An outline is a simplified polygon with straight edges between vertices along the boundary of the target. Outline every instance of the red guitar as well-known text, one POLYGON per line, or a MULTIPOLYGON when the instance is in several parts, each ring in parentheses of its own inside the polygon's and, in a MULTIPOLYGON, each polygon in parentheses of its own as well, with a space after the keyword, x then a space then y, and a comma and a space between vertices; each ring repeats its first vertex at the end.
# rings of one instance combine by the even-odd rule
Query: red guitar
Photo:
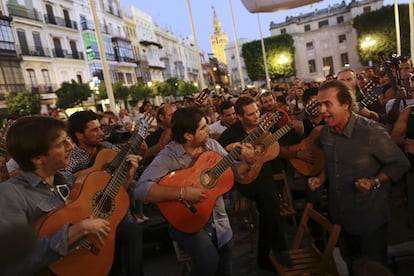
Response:
MULTIPOLYGON (((241 153, 239 147, 236 147, 223 158, 217 153, 212 151, 207 151, 200 154, 196 159, 192 166, 187 169, 171 172, 162 178, 157 184, 172 187, 183 187, 192 186, 205 189, 207 198, 193 205, 185 201, 169 201, 156 203, 163 215, 172 226, 181 231, 187 233, 193 233, 198 231, 204 227, 208 221, 217 198, 230 190, 234 183, 234 177, 230 167, 239 158, 241 153)), ((270 128, 274 123, 274 114, 269 113, 264 116, 258 127, 245 138, 241 143, 252 143, 270 128)))
POLYGON ((103 156, 110 156, 115 159, 110 163, 117 166, 113 169, 92 171, 84 178, 82 185, 78 185, 79 189, 79 195, 63 207, 56 210, 39 219, 36 223, 36 227, 39 237, 49 236, 61 229, 64 225, 76 223, 92 215, 97 218, 102 218, 108 220, 111 225, 111 232, 102 247, 95 236, 87 236, 80 240, 77 248, 61 259, 49 266, 53 274, 60 275, 107 275, 110 270, 114 254, 114 248, 116 228, 127 212, 129 205, 129 197, 123 184, 128 174, 130 163, 126 161, 126 156, 133 152, 144 141, 147 127, 142 125, 139 131, 134 132, 132 136, 131 142, 128 147, 123 147, 119 153, 114 157, 113 151, 109 150, 99 152, 96 161, 101 160, 103 156))

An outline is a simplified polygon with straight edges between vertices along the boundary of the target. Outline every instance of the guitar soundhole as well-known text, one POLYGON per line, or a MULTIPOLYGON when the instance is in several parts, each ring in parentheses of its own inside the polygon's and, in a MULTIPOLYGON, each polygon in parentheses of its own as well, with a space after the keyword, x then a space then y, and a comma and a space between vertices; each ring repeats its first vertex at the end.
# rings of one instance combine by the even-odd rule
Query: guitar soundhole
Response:
POLYGON ((113 199, 109 195, 105 195, 102 191, 96 192, 93 198, 93 208, 95 215, 101 218, 107 218, 112 215, 113 212, 115 208, 115 203, 113 199))
POLYGON ((200 176, 200 183, 204 188, 211 189, 215 187, 217 183, 217 179, 213 174, 212 175, 210 170, 206 170, 202 172, 200 176))

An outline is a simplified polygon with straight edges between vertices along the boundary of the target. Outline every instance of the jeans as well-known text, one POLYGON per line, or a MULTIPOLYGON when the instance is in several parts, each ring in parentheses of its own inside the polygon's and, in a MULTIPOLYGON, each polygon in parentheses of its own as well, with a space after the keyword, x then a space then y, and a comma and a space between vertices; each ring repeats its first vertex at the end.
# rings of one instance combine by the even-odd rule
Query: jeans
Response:
POLYGON ((117 229, 115 243, 115 250, 114 261, 109 275, 117 276, 117 275, 140 276, 144 276, 143 263, 143 231, 142 226, 136 223, 131 221, 128 215, 123 218, 117 229))
POLYGON ((172 239, 176 241, 180 247, 184 250, 191 256, 192 262, 191 271, 190 275, 197 276, 206 276, 221 275, 223 276, 232 275, 232 253, 233 241, 231 240, 226 244, 220 248, 217 248, 217 242, 215 234, 210 235, 204 230, 200 230, 199 232, 191 234, 183 233, 169 226, 169 233, 172 239))
POLYGON ((341 255, 345 262, 347 263, 349 274, 353 276, 352 268, 353 262, 357 259, 361 257, 365 257, 369 260, 376 261, 386 265, 387 255, 387 245, 386 238, 387 228, 388 224, 384 224, 373 232, 367 234, 361 235, 356 235, 348 233, 342 228, 339 241, 339 246, 341 255))

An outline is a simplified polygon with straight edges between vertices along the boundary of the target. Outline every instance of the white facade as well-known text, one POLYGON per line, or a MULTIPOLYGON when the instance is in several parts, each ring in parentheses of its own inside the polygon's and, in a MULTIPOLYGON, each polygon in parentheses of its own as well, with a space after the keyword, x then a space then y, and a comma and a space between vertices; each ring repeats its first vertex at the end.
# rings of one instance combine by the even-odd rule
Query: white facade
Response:
MULTIPOLYGON (((235 43, 231 42, 226 45, 225 50, 226 57, 231 89, 234 91, 236 91, 241 88, 241 82, 237 58, 235 43)), ((252 84, 248 76, 246 68, 242 54, 242 48, 243 44, 250 42, 250 40, 245 38, 240 38, 237 42, 239 49, 238 49, 240 56, 240 61, 242 69, 242 77, 243 75, 245 85, 252 84)))
POLYGON ((373 11, 381 8, 383 4, 383 0, 365 0, 360 2, 352 1, 348 5, 344 1, 324 9, 293 17, 287 17, 285 22, 276 24, 271 21, 270 26, 271 37, 285 33, 291 34, 294 40, 296 71, 296 77, 303 79, 309 79, 324 80, 328 73, 335 74, 347 67, 357 70, 362 69, 362 65, 359 59, 357 48, 358 43, 356 30, 352 26, 352 19, 358 15, 367 12, 373 11))
POLYGON ((6 11, 8 15, 13 17, 12 25, 13 33, 15 37, 17 54, 21 56, 21 66, 25 80, 26 88, 39 93, 43 93, 52 92, 59 88, 61 83, 65 81, 69 81, 73 79, 79 82, 87 82, 92 78, 85 60, 84 49, 78 23, 79 16, 74 2, 59 0, 51 2, 35 1, 28 0, 24 1, 20 0, 18 1, 8 1, 6 11))
POLYGON ((133 6, 124 9, 124 13, 128 14, 128 16, 131 16, 136 25, 137 30, 137 34, 138 40, 141 46, 140 49, 140 58, 147 61, 149 66, 150 74, 152 81, 164 81, 163 71, 165 68, 164 64, 161 59, 161 50, 163 46, 159 42, 155 30, 155 24, 154 24, 151 16, 133 6))

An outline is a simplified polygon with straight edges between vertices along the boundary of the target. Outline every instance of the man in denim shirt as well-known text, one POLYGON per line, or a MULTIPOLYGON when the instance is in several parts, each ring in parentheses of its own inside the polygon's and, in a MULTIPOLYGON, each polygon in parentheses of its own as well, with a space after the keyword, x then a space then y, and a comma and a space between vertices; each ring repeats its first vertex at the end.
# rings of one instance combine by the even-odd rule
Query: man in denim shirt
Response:
POLYGON ((396 181, 409 169, 409 162, 402 152, 392 140, 384 127, 373 121, 354 113, 356 105, 354 96, 347 85, 340 81, 334 80, 324 84, 320 87, 317 99, 320 104, 320 110, 325 121, 325 126, 321 131, 320 140, 326 160, 325 170, 318 177, 309 179, 308 184, 311 189, 315 189, 328 180, 328 189, 329 211, 333 222, 342 225, 342 230, 339 244, 342 257, 347 263, 349 272, 352 276, 352 262, 357 258, 362 256, 385 264, 387 255, 386 233, 391 214, 388 204, 388 195, 391 181, 396 181))
MULTIPOLYGON (((159 180, 169 172, 188 168, 194 160, 197 155, 207 150, 214 151, 223 156, 227 154, 217 141, 209 138, 209 127, 201 110, 195 107, 179 108, 173 115, 171 128, 172 140, 154 159, 141 176, 134 192, 136 198, 150 202, 179 201, 186 201, 192 204, 197 203, 206 199, 206 190, 195 186, 180 187, 169 187, 158 184, 159 180)), ((231 253, 232 243, 232 232, 225 208, 223 199, 220 195, 216 200, 214 208, 206 225, 196 233, 184 233, 171 226, 169 230, 170 235, 192 258, 191 275, 201 276, 206 275, 232 275, 231 253)), ((240 160, 245 160, 236 164, 233 169, 237 178, 247 173, 254 158, 253 146, 249 144, 242 144, 240 160)))
MULTIPOLYGON (((70 173, 66 175, 57 171, 66 166, 73 145, 66 133, 66 124, 62 121, 51 117, 37 116, 22 118, 16 121, 10 129, 7 138, 7 150, 20 167, 21 173, 0 185, 0 229, 22 225, 32 225, 42 216, 58 208, 63 206, 75 178, 70 173)), ((24 256, 20 259, 16 259, 14 263, 0 269, 0 275, 32 275, 68 254, 75 249, 79 240, 87 234, 96 235, 102 244, 111 229, 109 223, 103 219, 88 218, 73 224, 66 224, 52 235, 39 238, 36 248, 28 256, 24 256)))

